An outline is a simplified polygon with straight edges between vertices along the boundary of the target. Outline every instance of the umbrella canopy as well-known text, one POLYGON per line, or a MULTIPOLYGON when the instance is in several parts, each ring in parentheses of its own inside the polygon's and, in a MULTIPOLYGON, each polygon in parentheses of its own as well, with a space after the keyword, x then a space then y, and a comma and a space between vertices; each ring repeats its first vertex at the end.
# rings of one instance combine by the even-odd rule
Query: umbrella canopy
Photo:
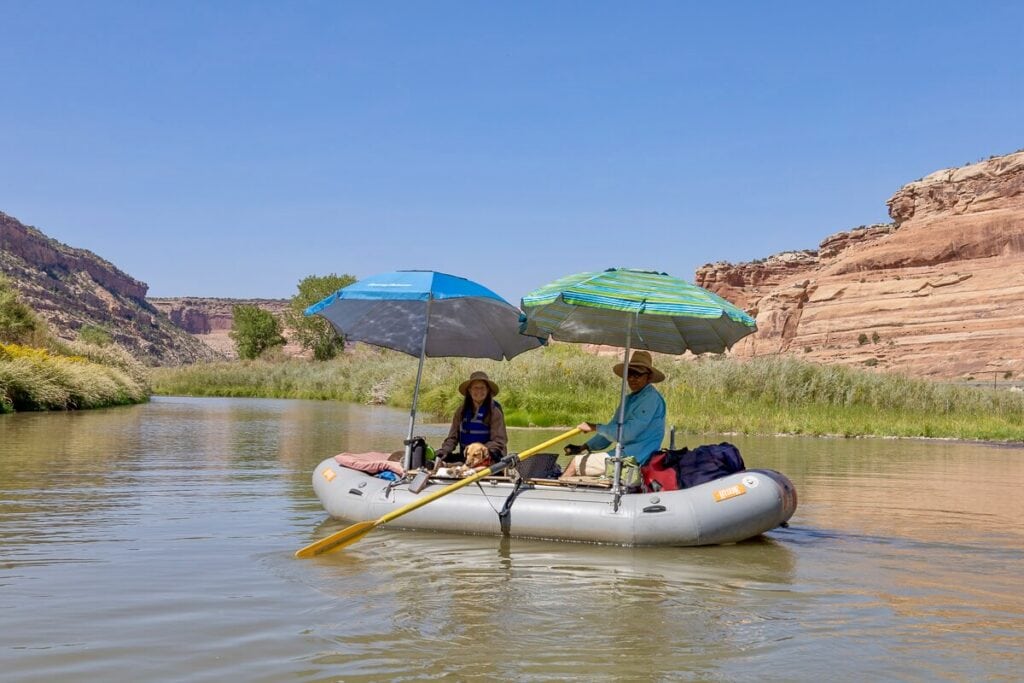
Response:
MULTIPOLYGON (((696 354, 708 352, 722 353, 740 339, 756 330, 755 321, 749 315, 713 293, 667 274, 647 271, 613 268, 604 271, 579 273, 562 278, 524 296, 521 305, 524 312, 520 327, 521 333, 563 341, 619 346, 624 348, 623 368, 628 368, 630 348, 676 354, 681 354, 688 350, 696 354)), ((623 370, 618 418, 614 475, 615 509, 621 492, 621 446, 628 373, 623 370)))
POLYGON ((397 271, 373 275, 341 289, 306 309, 305 316, 321 315, 348 339, 400 351, 419 358, 405 451, 405 468, 410 466, 410 445, 413 435, 424 358, 448 356, 507 360, 525 351, 542 346, 542 340, 518 333, 519 310, 489 289, 468 279, 432 271, 397 271))
POLYGON ((663 273, 615 268, 597 272, 588 272, 567 276, 527 294, 521 301, 525 319, 520 329, 525 334, 565 341, 637 348, 680 355, 688 350, 696 354, 708 352, 721 353, 740 339, 757 330, 755 321, 746 313, 714 293, 663 273))
POLYGON ((321 315, 348 339, 388 348, 415 356, 488 358, 496 360, 508 359, 541 345, 540 339, 518 333, 519 310, 488 288, 467 279, 433 271, 396 271, 371 276, 343 288, 307 309, 305 315, 321 315))

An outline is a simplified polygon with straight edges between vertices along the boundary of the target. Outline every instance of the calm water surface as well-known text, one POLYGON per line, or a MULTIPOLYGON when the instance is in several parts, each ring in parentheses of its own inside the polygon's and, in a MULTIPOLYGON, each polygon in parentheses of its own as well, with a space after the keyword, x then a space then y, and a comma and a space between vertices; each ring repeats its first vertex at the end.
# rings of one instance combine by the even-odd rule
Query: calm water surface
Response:
MULTIPOLYGON (((346 525, 326 518, 310 487, 311 470, 321 459, 341 450, 394 450, 407 426, 407 413, 390 409, 300 401, 161 398, 142 406, 76 413, 0 415, 0 680, 11 681, 326 681, 431 679, 602 680, 1021 680, 1024 676, 1024 450, 1003 447, 920 441, 733 438, 751 466, 782 470, 796 483, 801 503, 789 528, 737 546, 693 549, 636 549, 378 529, 344 551, 305 561, 293 560, 293 550, 346 525)), ((546 432, 512 430, 513 448, 523 449, 547 437, 546 432)), ((435 438, 445 427, 428 425, 422 432, 435 438)), ((686 438, 688 446, 722 439, 686 438)))

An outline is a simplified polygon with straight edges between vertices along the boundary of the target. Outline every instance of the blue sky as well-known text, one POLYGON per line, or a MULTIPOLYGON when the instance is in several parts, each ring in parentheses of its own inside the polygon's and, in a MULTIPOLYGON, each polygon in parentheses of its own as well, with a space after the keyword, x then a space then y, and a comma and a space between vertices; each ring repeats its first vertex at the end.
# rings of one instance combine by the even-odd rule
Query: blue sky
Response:
POLYGON ((476 279, 515 303, 526 292, 564 274, 616 266, 656 269, 689 279, 701 263, 757 259, 783 250, 815 248, 827 234, 888 219, 885 202, 899 187, 933 171, 1024 148, 1024 2, 680 2, 612 3, 588 2, 0 2, 0 209, 65 243, 94 251, 150 286, 150 296, 290 297, 303 276, 336 272, 359 276, 400 268, 436 269, 476 279))

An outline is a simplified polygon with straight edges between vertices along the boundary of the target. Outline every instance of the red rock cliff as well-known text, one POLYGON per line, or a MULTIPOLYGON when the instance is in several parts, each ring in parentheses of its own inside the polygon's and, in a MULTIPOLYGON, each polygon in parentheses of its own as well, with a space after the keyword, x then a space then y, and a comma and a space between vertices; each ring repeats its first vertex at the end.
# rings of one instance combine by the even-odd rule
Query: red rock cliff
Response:
POLYGON ((755 313, 760 331, 733 349, 740 356, 790 352, 817 361, 852 363, 918 375, 947 378, 1010 373, 1014 377, 1024 376, 1024 151, 959 168, 940 171, 903 187, 887 202, 894 224, 867 227, 828 237, 816 251, 781 254, 756 263, 738 264, 721 263, 705 265, 696 273, 697 282, 755 313))

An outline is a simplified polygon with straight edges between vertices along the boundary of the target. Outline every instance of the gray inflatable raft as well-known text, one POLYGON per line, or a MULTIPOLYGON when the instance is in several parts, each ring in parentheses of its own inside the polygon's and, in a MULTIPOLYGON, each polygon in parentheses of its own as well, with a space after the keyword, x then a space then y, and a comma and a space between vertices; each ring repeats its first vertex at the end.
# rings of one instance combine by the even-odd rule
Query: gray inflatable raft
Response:
MULTIPOLYGON (((519 490, 503 519, 498 516, 516 487, 508 479, 484 479, 466 486, 395 519, 389 526, 447 532, 512 536, 639 546, 692 546, 734 543, 757 536, 784 523, 792 516, 798 503, 795 488, 787 477, 772 470, 746 470, 684 490, 623 495, 615 511, 613 494, 607 489, 529 483, 519 490)), ((410 492, 406 481, 393 486, 383 479, 341 466, 331 457, 320 463, 313 475, 314 490, 330 516, 351 521, 374 520, 454 482, 450 480, 433 480, 418 494, 410 492)))

